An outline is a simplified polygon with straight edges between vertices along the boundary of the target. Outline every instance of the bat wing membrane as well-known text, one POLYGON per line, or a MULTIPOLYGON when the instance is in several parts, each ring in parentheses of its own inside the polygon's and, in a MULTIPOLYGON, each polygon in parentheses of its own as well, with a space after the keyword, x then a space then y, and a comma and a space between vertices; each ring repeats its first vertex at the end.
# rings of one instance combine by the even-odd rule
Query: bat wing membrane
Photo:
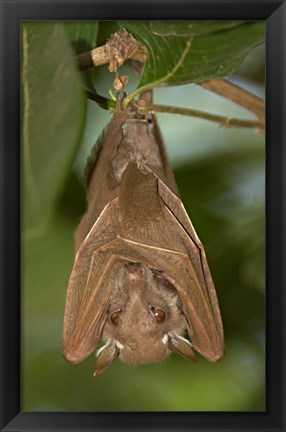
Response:
MULTIPOLYGON (((66 311, 65 321, 69 322, 68 328, 70 330, 64 335, 63 352, 64 357, 71 363, 78 363, 88 356, 91 352, 95 350, 97 344, 100 340, 102 331, 106 317, 105 313, 108 308, 117 273, 125 262, 141 262, 149 266, 153 264, 121 239, 116 239, 99 248, 93 252, 85 280, 80 293, 78 293, 78 303, 73 311, 66 311)), ((77 282, 71 279, 69 287, 72 293, 79 286, 77 282)))
POLYGON ((210 361, 218 360, 223 354, 223 330, 215 290, 208 267, 203 247, 200 242, 180 200, 150 169, 142 170, 134 163, 130 163, 124 174, 120 190, 120 196, 112 201, 106 206, 79 248, 70 279, 67 294, 64 324, 63 355, 69 362, 78 363, 94 351, 100 339, 113 287, 112 283, 119 268, 126 262, 140 262, 152 268, 163 270, 167 279, 176 287, 184 305, 188 332, 194 348, 210 361))
POLYGON ((181 225, 188 235, 184 237, 186 248, 189 254, 193 251, 193 244, 195 244, 197 249, 197 255, 198 259, 197 263, 202 270, 202 272, 198 272, 200 278, 201 286, 205 288, 208 296, 213 318, 215 322, 215 326, 217 333, 217 347, 222 357, 224 349, 224 343, 223 326, 219 306, 215 289, 211 274, 208 265, 204 248, 197 235, 191 221, 188 216, 180 198, 176 195, 159 179, 158 187, 159 185, 159 193, 165 204, 176 219, 181 225))
POLYGON ((121 225, 120 231, 123 239, 133 245, 134 249, 151 261, 155 268, 166 271, 166 276, 176 287, 183 301, 184 311, 186 315, 188 332, 194 348, 210 361, 215 361, 223 356, 223 332, 218 303, 213 282, 208 267, 204 250, 179 198, 153 173, 149 169, 145 173, 134 164, 130 164, 126 170, 121 187, 119 206, 121 225))
POLYGON ((106 206, 88 234, 83 241, 76 255, 67 290, 66 298, 64 322, 63 337, 65 343, 74 325, 75 320, 79 313, 80 304, 84 293, 87 298, 89 294, 89 290, 93 287, 88 287, 86 283, 94 250, 112 241, 116 238, 119 214, 118 199, 115 199, 106 206))

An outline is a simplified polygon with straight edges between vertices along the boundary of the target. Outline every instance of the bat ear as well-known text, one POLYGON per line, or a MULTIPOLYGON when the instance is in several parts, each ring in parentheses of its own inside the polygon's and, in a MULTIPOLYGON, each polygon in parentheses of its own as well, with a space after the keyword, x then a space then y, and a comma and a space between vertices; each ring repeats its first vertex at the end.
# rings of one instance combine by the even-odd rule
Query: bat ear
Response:
POLYGON ((193 350, 189 341, 181 336, 177 335, 174 335, 170 336, 169 334, 168 345, 168 349, 171 351, 176 353, 180 355, 184 358, 193 362, 196 362, 196 359, 194 350, 193 350))
POLYGON ((94 376, 97 376, 105 372, 117 358, 120 352, 118 348, 115 344, 116 343, 112 342, 105 345, 98 351, 97 355, 96 364, 95 362, 94 376))

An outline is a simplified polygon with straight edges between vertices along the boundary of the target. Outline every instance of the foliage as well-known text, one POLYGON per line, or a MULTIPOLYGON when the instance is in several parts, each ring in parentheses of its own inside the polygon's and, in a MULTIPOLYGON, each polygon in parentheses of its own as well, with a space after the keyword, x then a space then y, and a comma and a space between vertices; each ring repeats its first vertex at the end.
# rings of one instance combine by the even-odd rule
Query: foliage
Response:
MULTIPOLYGON (((263 42, 264 38, 264 24, 260 22, 252 22, 231 27, 224 31, 212 32, 206 34, 206 24, 201 24, 203 33, 196 36, 193 32, 193 27, 190 28, 190 37, 179 37, 175 35, 157 35, 157 31, 161 31, 162 23, 158 25, 153 24, 151 32, 149 22, 122 22, 122 26, 135 35, 138 40, 148 47, 148 58, 140 79, 139 88, 178 85, 205 81, 216 78, 220 78, 232 75, 252 48, 263 42)), ((199 34, 200 24, 196 23, 196 29, 199 34)))

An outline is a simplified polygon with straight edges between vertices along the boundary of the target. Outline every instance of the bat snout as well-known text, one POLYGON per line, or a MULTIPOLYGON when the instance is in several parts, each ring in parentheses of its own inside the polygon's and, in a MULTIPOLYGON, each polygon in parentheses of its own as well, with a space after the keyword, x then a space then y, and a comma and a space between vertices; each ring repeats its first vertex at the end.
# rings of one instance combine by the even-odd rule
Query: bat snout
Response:
POLYGON ((128 364, 147 364, 161 361, 168 357, 169 353, 165 346, 160 340, 155 343, 152 339, 150 340, 146 340, 143 344, 136 340, 135 343, 128 341, 123 348, 120 353, 120 360, 128 364))
POLYGON ((137 321, 133 320, 133 325, 125 326, 122 328, 118 338, 123 347, 120 353, 120 359, 124 362, 130 364, 146 364, 160 361, 166 358, 169 353, 163 341, 162 334, 156 328, 151 325, 149 320, 145 317, 137 321))

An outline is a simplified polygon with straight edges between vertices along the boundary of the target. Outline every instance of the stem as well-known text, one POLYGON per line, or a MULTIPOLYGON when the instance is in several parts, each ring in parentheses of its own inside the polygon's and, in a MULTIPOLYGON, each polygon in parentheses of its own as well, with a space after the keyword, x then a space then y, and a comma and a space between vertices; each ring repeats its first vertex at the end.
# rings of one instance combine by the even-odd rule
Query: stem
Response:
POLYGON ((199 84, 204 88, 214 92, 228 99, 245 108, 256 116, 264 130, 265 127, 265 102, 260 98, 241 88, 234 84, 222 79, 212 80, 199 84))
POLYGON ((108 48, 107 48, 106 45, 99 47, 87 52, 81 54, 76 57, 75 59, 77 67, 81 70, 84 70, 91 67, 96 67, 104 64, 109 63, 110 57, 110 53, 108 48))
POLYGON ((193 109, 186 108, 176 107, 165 105, 151 104, 146 107, 146 110, 151 111, 166 113, 186 115, 198 118, 204 119, 218 123, 224 127, 233 127, 254 128, 258 129, 262 133, 264 133, 264 125, 260 121, 235 118, 230 118, 223 116, 209 113, 193 109))
POLYGON ((121 29, 112 35, 108 42, 104 45, 79 55, 75 59, 77 67, 81 70, 85 70, 86 68, 95 67, 109 63, 109 68, 110 72, 117 72, 118 69, 126 60, 131 59, 144 63, 147 58, 147 54, 145 48, 129 33, 125 29, 121 29))

